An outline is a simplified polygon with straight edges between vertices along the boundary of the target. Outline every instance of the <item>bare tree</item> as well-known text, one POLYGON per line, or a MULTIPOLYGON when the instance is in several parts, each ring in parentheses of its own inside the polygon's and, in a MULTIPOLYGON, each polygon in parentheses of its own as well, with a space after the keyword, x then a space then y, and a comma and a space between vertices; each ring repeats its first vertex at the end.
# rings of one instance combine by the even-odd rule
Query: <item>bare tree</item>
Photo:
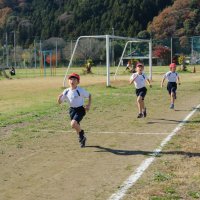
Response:
POLYGON ((81 39, 79 44, 77 48, 76 57, 84 60, 90 59, 94 60, 100 58, 101 55, 103 50, 105 50, 105 41, 93 39, 94 38, 88 38, 86 39, 81 39))

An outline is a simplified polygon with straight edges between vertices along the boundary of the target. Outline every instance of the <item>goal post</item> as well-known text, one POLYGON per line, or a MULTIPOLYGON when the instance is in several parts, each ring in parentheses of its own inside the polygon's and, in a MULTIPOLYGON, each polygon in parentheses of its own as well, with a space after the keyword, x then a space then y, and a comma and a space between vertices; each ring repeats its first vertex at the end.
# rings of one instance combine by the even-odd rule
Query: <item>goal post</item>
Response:
POLYGON ((150 39, 151 40, 147 40, 134 38, 131 40, 127 41, 124 48, 118 64, 117 68, 115 72, 114 79, 116 79, 117 73, 120 66, 124 57, 125 52, 127 48, 128 44, 135 43, 139 43, 144 42, 149 44, 149 53, 148 57, 139 57, 142 59, 148 59, 149 61, 149 79, 152 80, 152 40, 150 39))
MULTIPOLYGON (((71 57, 65 74, 63 82, 63 86, 66 87, 66 81, 70 67, 72 66, 72 64, 74 57, 76 51, 79 43, 81 39, 86 38, 84 39, 91 38, 100 39, 104 39, 106 43, 105 47, 106 51, 106 86, 110 86, 110 51, 110 41, 111 39, 131 41, 138 42, 149 42, 149 48, 152 48, 151 40, 145 40, 136 38, 126 37, 111 35, 93 35, 91 36, 80 36, 76 41, 71 57)), ((152 54, 153 53, 149 53, 149 59, 150 67, 151 69, 152 61, 150 62, 152 54)), ((150 50, 149 52, 151 52, 150 50)))
MULTIPOLYGON (((66 81, 68 74, 68 72, 72 64, 72 63, 74 56, 75 53, 79 42, 82 38, 95 38, 99 39, 97 38, 103 39, 101 38, 105 39, 103 38, 107 39, 106 38, 106 35, 99 35, 97 36, 81 36, 77 39, 72 53, 69 64, 68 65, 64 78, 63 82, 63 86, 66 87, 66 81)), ((107 60, 107 69, 109 65, 110 65, 108 59, 107 60)), ((106 84, 109 84, 109 80, 107 77, 107 81, 108 83, 106 84)), ((108 51, 109 51, 109 44, 108 45, 108 49, 105 50, 108 51)), ((108 41, 106 40, 106 44, 107 42, 109 43, 109 38, 108 41)), ((110 56, 108 55, 107 55, 108 57, 110 56)), ((107 48, 107 45, 106 46, 107 48)))

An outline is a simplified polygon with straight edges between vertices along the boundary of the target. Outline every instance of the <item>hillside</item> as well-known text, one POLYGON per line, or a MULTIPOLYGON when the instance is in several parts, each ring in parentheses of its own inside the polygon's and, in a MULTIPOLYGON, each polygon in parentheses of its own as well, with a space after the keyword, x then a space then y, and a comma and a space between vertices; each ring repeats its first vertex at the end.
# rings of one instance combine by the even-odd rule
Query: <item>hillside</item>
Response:
POLYGON ((89 0, 13 0, 0 0, 0 15, 4 9, 9 9, 9 12, 5 12, 5 15, 1 15, 0 20, 0 35, 2 39, 5 34, 6 29, 9 33, 15 30, 18 34, 18 43, 24 44, 28 44, 32 43, 34 38, 45 39, 52 37, 60 37, 67 39, 76 38, 81 35, 100 34, 113 34, 113 30, 116 35, 131 36, 136 36, 141 31, 146 29, 149 22, 163 10, 163 9, 172 4, 173 0, 165 1, 161 0, 96 0, 91 1, 89 0))
POLYGON ((178 37, 189 36, 200 35, 200 0, 176 0, 173 5, 166 8, 157 16, 153 19, 152 23, 148 26, 148 31, 151 32, 151 33, 154 38, 161 39, 168 37, 178 37))

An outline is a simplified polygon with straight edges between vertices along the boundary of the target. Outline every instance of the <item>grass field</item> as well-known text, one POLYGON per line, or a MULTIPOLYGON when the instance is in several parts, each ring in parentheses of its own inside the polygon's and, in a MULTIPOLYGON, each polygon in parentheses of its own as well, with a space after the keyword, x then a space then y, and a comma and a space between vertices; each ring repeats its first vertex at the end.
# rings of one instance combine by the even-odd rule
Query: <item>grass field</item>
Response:
MULTIPOLYGON (((36 68, 17 68, 16 70, 16 74, 15 79, 24 78, 47 77, 46 76, 48 77, 52 75, 51 74, 51 70, 50 68, 46 68, 46 70, 42 70, 38 67, 36 68)), ((99 76, 106 75, 106 67, 104 66, 94 66, 92 69, 93 74, 99 76)), ((166 72, 164 71, 168 71, 168 66, 153 66, 153 73, 156 74, 160 74, 166 72)), ((67 67, 61 67, 54 70, 55 74, 51 76, 53 76, 58 76, 63 77, 64 73, 65 74, 67 67)), ((80 74, 84 74, 84 68, 82 67, 72 67, 69 69, 69 73, 71 72, 75 72, 80 74)), ((125 67, 121 66, 120 66, 117 74, 122 75, 127 75, 130 73, 126 71, 125 72, 125 67)), ((111 65, 110 70, 111 75, 115 74, 117 67, 112 67, 111 65)), ((192 65, 187 67, 188 71, 189 72, 193 72, 194 68, 192 65)), ((198 73, 199 71, 200 73, 200 65, 196 65, 195 67, 198 73)), ((148 73, 149 72, 149 68, 147 65, 144 70, 148 73)), ((9 70, 6 70, 7 74, 9 74, 9 70)), ((180 67, 178 67, 178 70, 180 70, 180 67)), ((0 80, 2 79, 0 76, 0 80)))
MULTIPOLYGON (((137 111, 133 87, 128 85, 129 75, 122 71, 116 81, 111 82, 112 87, 105 88, 105 77, 102 69, 94 69, 94 74, 81 76, 81 85, 91 92, 93 100, 91 109, 81 124, 87 133, 88 141, 86 149, 80 149, 74 131, 70 128, 66 105, 57 105, 56 100, 59 93, 63 91, 62 84, 64 69, 58 69, 56 77, 37 77, 38 71, 21 70, 13 80, 0 79, 1 92, 0 104, 0 200, 30 200, 34 199, 41 200, 51 199, 62 200, 100 200, 107 199, 120 188, 121 184, 131 175, 142 162, 151 155, 153 150, 157 148, 165 137, 185 118, 192 109, 200 103, 200 71, 197 67, 197 73, 180 73, 182 85, 178 89, 178 97, 174 111, 169 109, 169 98, 165 88, 160 89, 160 82, 163 74, 168 68, 154 68, 152 88, 148 88, 148 93, 145 100, 149 115, 144 119, 136 119, 137 111)), ((194 116, 188 122, 169 143, 151 166, 145 172, 135 185, 125 195, 124 200, 137 200, 148 199, 153 200, 200 199, 200 149, 199 145, 200 133, 199 129, 200 113, 196 112, 194 116)), ((73 69, 80 73, 80 69, 73 69)))

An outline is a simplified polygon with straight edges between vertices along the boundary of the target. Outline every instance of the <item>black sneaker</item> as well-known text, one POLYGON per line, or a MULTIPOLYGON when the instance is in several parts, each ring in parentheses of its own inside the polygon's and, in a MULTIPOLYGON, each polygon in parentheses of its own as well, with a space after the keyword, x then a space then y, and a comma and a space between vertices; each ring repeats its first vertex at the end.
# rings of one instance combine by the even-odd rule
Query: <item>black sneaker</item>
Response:
POLYGON ((140 112, 137 117, 138 118, 142 118, 143 116, 142 112, 141 114, 140 112))
POLYGON ((87 139, 84 135, 82 139, 79 139, 80 145, 81 148, 85 147, 85 144, 87 139))
POLYGON ((144 108, 143 115, 143 117, 146 117, 147 115, 146 108, 144 108))

